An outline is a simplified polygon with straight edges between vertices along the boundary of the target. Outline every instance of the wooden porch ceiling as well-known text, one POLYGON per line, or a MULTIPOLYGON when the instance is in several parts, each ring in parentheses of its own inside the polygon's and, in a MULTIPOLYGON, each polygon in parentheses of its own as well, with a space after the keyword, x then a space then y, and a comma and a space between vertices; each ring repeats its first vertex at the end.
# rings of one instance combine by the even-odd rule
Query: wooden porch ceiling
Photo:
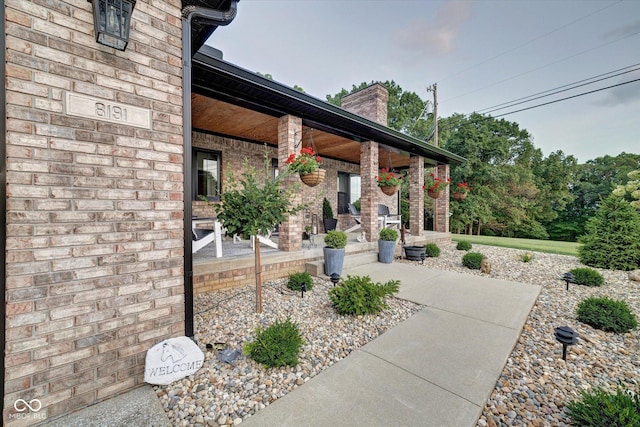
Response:
MULTIPOLYGON (((276 146, 278 142, 278 118, 270 115, 212 98, 197 94, 192 94, 192 128, 238 138, 276 146)), ((313 129, 305 125, 303 117, 303 134, 298 136, 303 138, 303 146, 311 146, 311 136, 320 156, 360 164, 360 142, 317 129, 313 129)), ((404 168, 409 166, 409 154, 398 150, 381 145, 379 151, 379 167, 389 167, 389 161, 394 168, 404 168)))

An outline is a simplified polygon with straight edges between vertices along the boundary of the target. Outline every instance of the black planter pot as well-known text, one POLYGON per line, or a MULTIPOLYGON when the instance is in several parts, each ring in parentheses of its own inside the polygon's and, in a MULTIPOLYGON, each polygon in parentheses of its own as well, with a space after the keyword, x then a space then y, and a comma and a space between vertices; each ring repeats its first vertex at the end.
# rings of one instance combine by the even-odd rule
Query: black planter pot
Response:
POLYGON ((335 218, 325 218, 324 220, 323 218, 323 223, 325 231, 326 232, 336 229, 338 220, 335 218))
POLYGON ((424 246, 404 246, 405 253, 407 260, 422 261, 425 257, 426 252, 424 246))

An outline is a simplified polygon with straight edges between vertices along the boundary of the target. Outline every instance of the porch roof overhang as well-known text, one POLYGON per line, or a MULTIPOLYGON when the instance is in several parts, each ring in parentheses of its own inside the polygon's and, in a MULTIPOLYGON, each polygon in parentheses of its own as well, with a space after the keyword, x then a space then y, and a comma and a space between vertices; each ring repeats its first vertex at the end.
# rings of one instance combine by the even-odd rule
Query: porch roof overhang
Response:
POLYGON ((388 160, 395 167, 408 167, 410 155, 421 155, 427 164, 459 164, 465 162, 465 158, 350 112, 307 94, 217 58, 214 49, 205 45, 195 55, 192 62, 192 122, 194 128, 266 143, 277 144, 277 119, 285 115, 293 115, 302 119, 305 137, 309 128, 314 129, 313 139, 320 155, 352 162, 359 163, 359 144, 366 141, 377 141, 380 145, 380 167, 386 166, 388 160))

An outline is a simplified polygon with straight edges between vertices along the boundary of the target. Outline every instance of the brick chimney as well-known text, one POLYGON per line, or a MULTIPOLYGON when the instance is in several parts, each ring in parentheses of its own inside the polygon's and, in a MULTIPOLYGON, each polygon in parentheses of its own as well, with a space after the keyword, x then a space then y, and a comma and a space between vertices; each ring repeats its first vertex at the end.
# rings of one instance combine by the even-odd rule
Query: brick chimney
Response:
POLYGON ((387 118, 388 99, 389 97, 388 91, 381 83, 374 83, 366 87, 350 94, 343 96, 341 103, 341 107, 346 110, 353 113, 386 126, 388 125, 387 118))

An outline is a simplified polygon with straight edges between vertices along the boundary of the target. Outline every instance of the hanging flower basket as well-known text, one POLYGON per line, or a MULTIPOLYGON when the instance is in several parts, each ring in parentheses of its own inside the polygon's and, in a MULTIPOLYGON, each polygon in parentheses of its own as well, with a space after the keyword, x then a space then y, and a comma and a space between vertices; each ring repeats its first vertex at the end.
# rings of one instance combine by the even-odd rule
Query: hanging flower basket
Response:
POLYGON ((397 193, 399 189, 399 185, 395 185, 397 186, 379 186, 382 192, 388 196, 391 196, 397 193))
POLYGON ((467 193, 455 192, 454 191, 453 196, 455 199, 460 201, 465 199, 467 197, 467 193))
POLYGON ((312 187, 316 186, 320 184, 324 181, 326 170, 319 168, 314 171, 303 175, 301 174, 299 175, 302 182, 306 185, 312 187))
POLYGON ((427 195, 433 199, 438 199, 441 195, 443 193, 442 189, 441 191, 437 191, 427 190, 427 195))

